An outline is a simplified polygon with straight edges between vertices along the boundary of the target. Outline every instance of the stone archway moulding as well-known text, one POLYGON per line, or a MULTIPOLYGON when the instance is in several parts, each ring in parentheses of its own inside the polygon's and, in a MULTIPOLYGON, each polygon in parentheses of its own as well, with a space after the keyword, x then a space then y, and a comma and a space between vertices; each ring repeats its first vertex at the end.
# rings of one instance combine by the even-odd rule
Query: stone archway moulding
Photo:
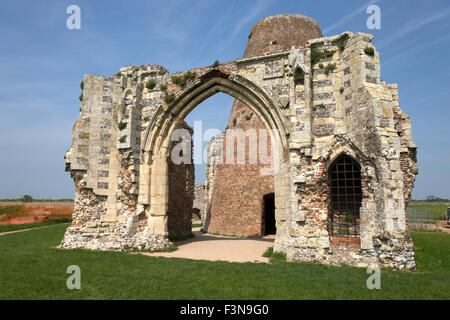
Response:
MULTIPOLYGON (((169 191, 167 158, 170 152, 171 134, 191 111, 204 100, 219 92, 225 93, 241 101, 250 107, 255 114, 260 118, 270 133, 271 141, 277 141, 271 146, 277 146, 278 150, 274 150, 279 155, 274 159, 284 161, 283 156, 287 143, 288 130, 286 124, 287 122, 279 107, 262 88, 243 77, 235 74, 229 76, 216 70, 207 73, 189 85, 177 95, 174 101, 165 108, 161 108, 154 123, 150 125, 145 135, 144 150, 150 154, 149 158, 150 162, 148 175, 143 175, 150 177, 149 199, 150 213, 147 232, 164 236, 168 235, 167 222, 168 195, 169 191)), ((275 179, 275 193, 279 203, 288 201, 283 185, 278 182, 282 179, 275 179)), ((276 215, 285 217, 285 206, 281 205, 276 210, 276 215)), ((274 175, 285 175, 286 171, 278 170, 274 175)))

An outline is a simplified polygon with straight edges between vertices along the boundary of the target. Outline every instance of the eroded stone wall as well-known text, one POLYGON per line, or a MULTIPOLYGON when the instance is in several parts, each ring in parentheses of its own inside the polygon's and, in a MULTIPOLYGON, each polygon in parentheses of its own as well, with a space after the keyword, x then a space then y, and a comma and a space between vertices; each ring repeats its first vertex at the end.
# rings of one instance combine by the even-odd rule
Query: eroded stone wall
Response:
POLYGON ((206 193, 205 186, 203 183, 197 182, 194 185, 194 201, 193 206, 192 221, 198 223, 198 222, 202 223, 205 210, 206 200, 206 193))
MULTIPOLYGON (((190 234, 192 227, 192 214, 195 192, 194 194, 195 173, 191 155, 191 160, 189 164, 183 163, 177 164, 172 161, 171 157, 167 158, 168 164, 168 171, 169 179, 168 188, 169 196, 168 200, 167 219, 168 234, 169 238, 184 237, 190 234)), ((194 131, 185 123, 179 127, 188 130, 191 137, 194 131)), ((191 142, 190 150, 192 156, 192 144, 191 142)))

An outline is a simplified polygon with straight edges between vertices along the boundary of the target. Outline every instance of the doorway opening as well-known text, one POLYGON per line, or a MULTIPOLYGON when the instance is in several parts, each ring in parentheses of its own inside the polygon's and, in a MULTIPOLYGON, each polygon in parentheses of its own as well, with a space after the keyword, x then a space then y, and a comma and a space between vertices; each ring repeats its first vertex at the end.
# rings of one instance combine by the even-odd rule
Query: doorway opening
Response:
POLYGON ((271 193, 263 196, 263 222, 264 220, 263 229, 263 234, 266 235, 275 235, 276 233, 275 211, 275 197, 274 193, 271 193))

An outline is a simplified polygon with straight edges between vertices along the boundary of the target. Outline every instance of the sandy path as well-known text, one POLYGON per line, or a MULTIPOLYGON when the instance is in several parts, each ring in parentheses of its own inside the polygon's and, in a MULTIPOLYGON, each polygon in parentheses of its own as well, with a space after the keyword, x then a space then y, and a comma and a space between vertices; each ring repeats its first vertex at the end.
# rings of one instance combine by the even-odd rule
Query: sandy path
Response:
POLYGON ((193 228, 194 238, 175 243, 179 249, 173 252, 141 253, 145 255, 154 256, 184 258, 198 260, 220 261, 239 262, 268 262, 268 259, 261 256, 267 248, 273 246, 274 236, 270 236, 259 238, 244 239, 206 234, 200 232, 200 228, 193 228))

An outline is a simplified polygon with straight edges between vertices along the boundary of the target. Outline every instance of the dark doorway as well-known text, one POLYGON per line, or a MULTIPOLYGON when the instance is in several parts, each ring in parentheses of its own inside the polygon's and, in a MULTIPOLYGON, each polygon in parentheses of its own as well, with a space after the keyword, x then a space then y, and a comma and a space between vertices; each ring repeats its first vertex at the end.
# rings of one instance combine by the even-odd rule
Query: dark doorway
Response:
POLYGON ((268 194, 263 197, 264 209, 263 208, 264 219, 263 234, 266 235, 276 234, 275 210, 275 198, 274 193, 270 193, 272 194, 268 194))

